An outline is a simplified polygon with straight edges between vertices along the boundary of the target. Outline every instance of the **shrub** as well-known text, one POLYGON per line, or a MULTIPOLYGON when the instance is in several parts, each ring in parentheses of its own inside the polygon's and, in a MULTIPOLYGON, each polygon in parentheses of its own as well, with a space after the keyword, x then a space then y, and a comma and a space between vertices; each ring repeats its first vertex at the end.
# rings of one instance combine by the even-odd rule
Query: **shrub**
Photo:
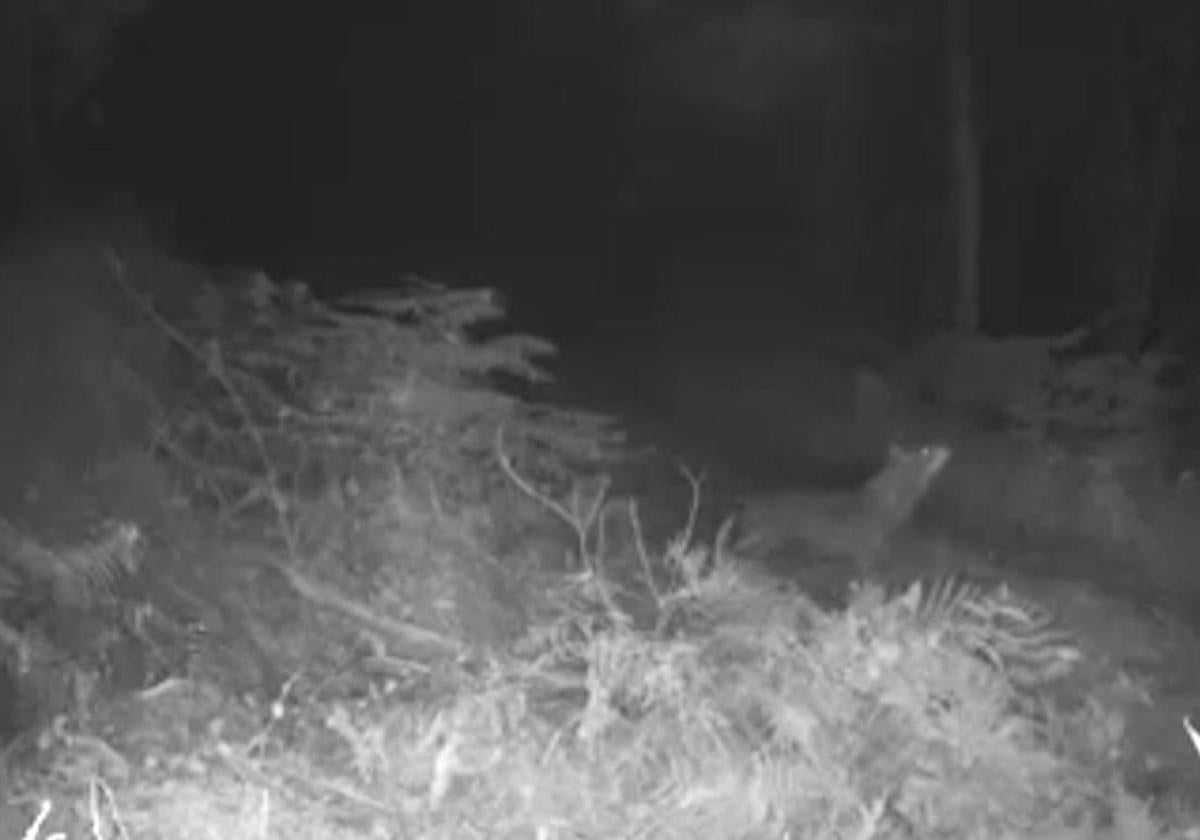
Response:
POLYGON ((433 494, 439 504, 478 503, 489 498, 503 479, 493 452, 500 431, 523 468, 543 480, 563 483, 576 471, 594 465, 618 439, 604 417, 527 402, 501 387, 507 382, 538 384, 547 378, 536 360, 554 352, 548 343, 525 335, 484 335, 480 328, 503 317, 496 295, 486 290, 455 290, 409 278, 395 287, 328 303, 316 300, 302 284, 277 285, 258 273, 226 289, 209 284, 195 302, 193 316, 177 326, 161 322, 198 363, 187 396, 160 430, 157 443, 193 477, 197 489, 227 512, 238 512, 263 501, 283 512, 299 497, 348 492, 395 479, 433 494))

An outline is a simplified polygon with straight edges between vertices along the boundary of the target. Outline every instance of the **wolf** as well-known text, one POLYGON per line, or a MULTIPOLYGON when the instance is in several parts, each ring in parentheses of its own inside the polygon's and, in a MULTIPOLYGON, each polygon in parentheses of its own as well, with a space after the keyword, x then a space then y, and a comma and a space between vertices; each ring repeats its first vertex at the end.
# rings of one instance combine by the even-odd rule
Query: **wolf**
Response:
POLYGON ((782 550, 796 549, 799 559, 805 556, 816 559, 846 559, 854 564, 858 572, 866 574, 873 568, 894 534, 910 520, 917 506, 951 458, 951 448, 939 444, 910 449, 892 444, 885 466, 863 485, 853 490, 773 493, 744 499, 734 521, 734 536, 730 546, 734 554, 749 558, 777 560, 782 550))
POLYGON ((698 354, 693 369, 680 372, 663 388, 672 437, 704 462, 719 466, 740 485, 770 492, 811 484, 857 487, 886 464, 889 443, 895 439, 899 419, 895 395, 883 376, 868 367, 843 365, 816 358, 793 358, 772 364, 723 358, 706 359, 698 354))

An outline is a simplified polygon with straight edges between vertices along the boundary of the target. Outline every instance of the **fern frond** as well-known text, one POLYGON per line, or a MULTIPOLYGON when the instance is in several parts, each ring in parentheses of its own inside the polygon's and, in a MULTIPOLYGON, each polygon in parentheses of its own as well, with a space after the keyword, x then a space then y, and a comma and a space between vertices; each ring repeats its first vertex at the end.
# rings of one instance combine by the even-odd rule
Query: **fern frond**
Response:
POLYGON ((1079 642, 1069 630, 1062 626, 1058 616, 1046 606, 1019 594, 1004 584, 991 590, 983 600, 969 602, 967 612, 983 645, 1002 663, 1004 672, 1013 683, 1021 687, 1035 687, 1052 682, 1070 673, 1084 656, 1079 642))
POLYGON ((978 597, 967 598, 958 606, 959 614, 952 624, 952 632, 959 643, 972 653, 986 660, 1017 689, 1031 689, 1044 686, 1068 674, 1082 658, 1082 652, 1077 641, 1048 608, 1016 593, 1008 585, 1000 585, 981 592, 978 597))
POLYGON ((984 589, 979 585, 954 576, 946 576, 927 584, 921 579, 913 583, 902 598, 918 626, 932 628, 946 627, 961 619, 968 604, 984 598, 984 589))
POLYGON ((404 288, 369 291, 338 300, 338 308, 370 312, 392 318, 413 319, 452 334, 458 333, 464 328, 503 317, 504 309, 498 296, 492 289, 451 289, 443 285, 410 275, 404 288))
POLYGON ((97 594, 112 594, 122 576, 135 573, 140 563, 139 546, 141 542, 140 530, 132 523, 107 523, 96 538, 57 553, 57 591, 63 602, 84 605, 90 603, 97 594))
POLYGON ((200 364, 201 385, 163 435, 189 472, 203 464, 201 485, 227 510, 233 500, 257 496, 264 483, 272 493, 307 493, 335 477, 366 484, 389 475, 397 466, 437 485, 444 501, 476 500, 507 482, 492 454, 498 430, 503 427, 512 462, 537 481, 571 474, 578 460, 592 465, 613 440, 609 421, 584 412, 534 405, 527 389, 549 379, 539 360, 555 351, 550 343, 528 335, 510 334, 494 323, 504 315, 501 297, 489 289, 455 289, 409 277, 402 286, 366 292, 327 304, 303 290, 278 286, 258 275, 247 290, 227 292, 206 304, 221 317, 197 317, 179 327, 180 342, 200 364))
POLYGON ((1051 609, 1015 592, 1007 584, 985 585, 949 576, 927 585, 923 580, 913 583, 899 600, 916 626, 935 631, 945 640, 984 660, 1017 688, 1033 688, 1050 683, 1068 674, 1083 657, 1079 643, 1051 609))
POLYGON ((139 563, 138 550, 142 537, 137 526, 127 523, 108 523, 96 539, 58 550, 49 548, 0 517, 0 557, 4 557, 10 579, 20 585, 48 585, 56 604, 87 608, 100 596, 111 593, 120 576, 135 572, 139 563))

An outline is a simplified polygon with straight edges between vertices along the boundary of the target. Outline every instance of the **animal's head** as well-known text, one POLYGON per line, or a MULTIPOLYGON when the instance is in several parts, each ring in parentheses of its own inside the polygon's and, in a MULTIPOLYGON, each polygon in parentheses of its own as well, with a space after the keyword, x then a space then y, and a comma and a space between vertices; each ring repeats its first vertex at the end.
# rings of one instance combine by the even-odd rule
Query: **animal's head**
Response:
POLYGON ((952 449, 943 445, 926 445, 913 448, 891 445, 886 466, 870 483, 872 490, 886 497, 889 501, 909 507, 915 506, 952 457, 952 449))

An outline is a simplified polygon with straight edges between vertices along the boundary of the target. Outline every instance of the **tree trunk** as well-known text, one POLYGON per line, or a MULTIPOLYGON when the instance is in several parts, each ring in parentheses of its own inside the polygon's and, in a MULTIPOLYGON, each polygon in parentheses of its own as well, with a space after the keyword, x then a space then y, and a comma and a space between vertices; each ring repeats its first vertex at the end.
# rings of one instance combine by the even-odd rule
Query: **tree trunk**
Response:
POLYGON ((1164 306, 1164 273, 1159 270, 1161 244, 1170 209, 1176 197, 1180 157, 1179 153, 1180 137, 1188 118, 1196 49, 1196 10, 1188 6, 1180 31, 1187 33, 1180 49, 1177 84, 1167 95, 1159 119, 1152 187, 1152 215, 1145 256, 1145 277, 1138 311, 1137 350, 1141 350, 1161 325, 1157 324, 1164 306))
POLYGON ((841 304, 877 299, 863 277, 864 228, 867 205, 864 187, 864 134, 866 125, 869 70, 865 46, 858 32, 867 13, 861 2, 843 3, 839 6, 839 14, 853 34, 840 38, 837 52, 824 58, 820 72, 825 74, 825 81, 817 99, 818 142, 817 153, 801 170, 808 187, 804 213, 809 229, 807 235, 812 247, 812 270, 831 293, 838 292, 849 299, 841 304))
MULTIPOLYGON (((1180 19, 1162 27, 1168 34, 1155 46, 1160 53, 1174 60, 1161 70, 1152 92, 1135 87, 1127 73, 1120 73, 1125 61, 1114 61, 1112 115, 1104 127, 1106 131, 1093 161, 1093 192, 1087 202, 1095 245, 1093 261, 1107 347, 1131 355, 1139 354, 1155 329, 1163 293, 1158 266, 1163 227, 1175 198, 1179 161, 1180 132, 1187 115, 1189 86, 1195 47, 1194 8, 1182 8, 1180 19), (1145 145, 1137 143, 1130 116, 1139 104, 1152 104, 1158 109, 1152 142, 1145 145)), ((1122 55, 1127 48, 1119 35, 1121 30, 1115 9, 1110 9, 1114 54, 1122 55)))
POLYGON ((961 333, 977 332, 981 324, 981 297, 979 265, 978 261, 981 220, 979 157, 973 119, 968 0, 948 0, 947 31, 951 165, 950 180, 952 191, 950 228, 954 233, 956 291, 953 312, 954 328, 961 333))
POLYGON ((35 113, 32 93, 33 75, 30 12, 26 0, 0 0, 0 230, 8 228, 16 222, 35 191, 39 166, 35 130, 35 113))

